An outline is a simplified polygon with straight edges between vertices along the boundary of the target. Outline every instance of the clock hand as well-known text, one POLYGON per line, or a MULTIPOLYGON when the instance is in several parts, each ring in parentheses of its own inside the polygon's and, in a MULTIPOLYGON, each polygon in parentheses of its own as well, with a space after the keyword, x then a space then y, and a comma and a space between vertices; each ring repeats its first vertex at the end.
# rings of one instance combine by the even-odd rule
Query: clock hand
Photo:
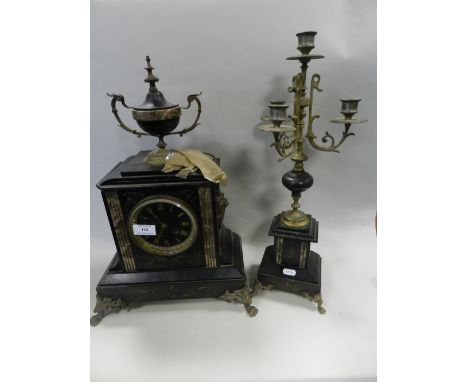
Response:
POLYGON ((162 226, 164 225, 157 216, 151 208, 149 206, 148 211, 152 217, 154 217, 155 220, 162 226))
POLYGON ((159 223, 161 224, 161 228, 159 233, 156 237, 154 244, 159 245, 159 243, 162 237, 163 232, 164 232, 167 227, 167 224, 163 223, 159 223))

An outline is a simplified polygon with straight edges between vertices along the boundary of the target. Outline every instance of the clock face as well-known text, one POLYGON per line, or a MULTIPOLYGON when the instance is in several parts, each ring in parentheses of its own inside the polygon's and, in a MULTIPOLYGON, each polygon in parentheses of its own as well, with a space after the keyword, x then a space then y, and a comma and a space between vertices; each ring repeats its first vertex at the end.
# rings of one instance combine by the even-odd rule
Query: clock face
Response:
POLYGON ((177 198, 170 196, 159 195, 146 198, 139 202, 133 209, 128 220, 128 227, 129 233, 136 245, 145 251, 152 254, 169 256, 178 254, 187 250, 195 242, 198 232, 197 220, 193 211, 188 204, 177 198))

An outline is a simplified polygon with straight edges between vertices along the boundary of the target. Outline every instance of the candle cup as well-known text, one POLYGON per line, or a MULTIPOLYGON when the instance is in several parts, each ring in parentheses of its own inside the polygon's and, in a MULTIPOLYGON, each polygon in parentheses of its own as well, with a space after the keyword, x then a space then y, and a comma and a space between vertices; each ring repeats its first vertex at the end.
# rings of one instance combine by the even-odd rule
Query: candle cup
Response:
POLYGON ((269 118, 273 125, 278 128, 280 127, 282 122, 286 120, 286 109, 290 106, 285 103, 285 101, 280 101, 272 100, 268 106, 270 110, 269 113, 269 118))
POLYGON ((304 55, 308 55, 310 52, 315 46, 314 39, 317 32, 309 31, 305 31, 307 32, 302 32, 295 35, 298 37, 298 45, 297 49, 304 55))
POLYGON ((352 118, 358 111, 358 105, 361 100, 362 99, 358 99, 351 98, 347 99, 341 99, 341 113, 344 115, 345 119, 352 119, 352 118))

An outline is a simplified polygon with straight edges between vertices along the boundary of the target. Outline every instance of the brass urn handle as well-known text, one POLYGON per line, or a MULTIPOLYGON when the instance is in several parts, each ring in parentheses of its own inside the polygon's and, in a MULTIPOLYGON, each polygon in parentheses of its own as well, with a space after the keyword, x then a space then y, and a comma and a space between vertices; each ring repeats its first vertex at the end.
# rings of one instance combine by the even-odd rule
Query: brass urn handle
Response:
POLYGON ((130 109, 132 109, 130 107, 126 105, 124 98, 124 96, 120 94, 111 94, 107 93, 108 97, 112 97, 111 104, 112 112, 117 120, 118 122, 118 126, 130 133, 135 134, 139 138, 143 135, 150 135, 148 133, 129 128, 121 119, 118 113, 118 111, 116 105, 117 102, 121 102, 121 103, 125 108, 130 109))
POLYGON ((188 109, 190 108, 193 101, 197 102, 198 107, 197 111, 197 115, 192 125, 179 131, 175 131, 168 134, 166 135, 173 135, 177 134, 180 136, 182 136, 187 133, 194 129, 195 127, 199 125, 198 121, 202 112, 201 103, 200 99, 198 98, 202 93, 201 91, 200 93, 187 96, 188 105, 185 107, 181 107, 184 109, 188 109))

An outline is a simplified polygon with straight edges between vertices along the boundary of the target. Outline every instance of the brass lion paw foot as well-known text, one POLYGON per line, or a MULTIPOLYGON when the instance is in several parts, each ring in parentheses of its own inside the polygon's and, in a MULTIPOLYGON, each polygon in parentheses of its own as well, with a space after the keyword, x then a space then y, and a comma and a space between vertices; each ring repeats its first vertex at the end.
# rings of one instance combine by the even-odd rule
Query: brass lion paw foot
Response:
POLYGON ((94 309, 94 315, 90 319, 90 325, 94 327, 98 325, 106 315, 119 312, 122 309, 128 307, 128 303, 120 298, 116 300, 108 297, 102 297, 99 293, 96 297, 96 305, 94 309))
POLYGON ((322 297, 320 293, 315 295, 310 295, 305 293, 303 296, 308 300, 313 302, 317 304, 317 308, 319 313, 321 314, 325 314, 326 313, 326 309, 323 306, 323 301, 322 297))
POLYGON ((227 289, 223 295, 218 297, 218 299, 231 303, 233 302, 243 304, 245 309, 247 313, 250 317, 254 317, 258 313, 258 309, 255 306, 251 305, 252 301, 252 294, 250 289, 247 285, 243 288, 230 292, 227 289))

